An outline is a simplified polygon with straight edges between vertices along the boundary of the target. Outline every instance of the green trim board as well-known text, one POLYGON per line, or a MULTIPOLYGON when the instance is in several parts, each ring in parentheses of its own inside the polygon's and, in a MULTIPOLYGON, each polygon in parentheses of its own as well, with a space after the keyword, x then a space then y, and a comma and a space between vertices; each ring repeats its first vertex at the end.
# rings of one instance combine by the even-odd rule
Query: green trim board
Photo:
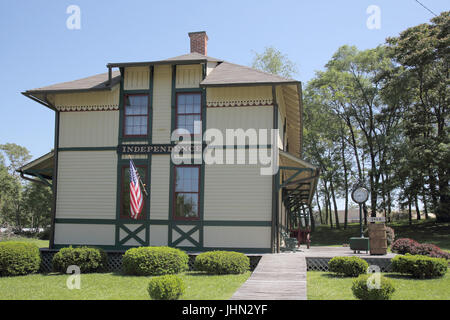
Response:
MULTIPOLYGON (((279 228, 278 224, 279 204, 279 193, 280 173, 279 169, 276 174, 272 178, 272 219, 271 242, 271 248, 273 253, 279 252, 279 231, 278 233, 279 228)), ((273 129, 278 129, 278 106, 276 92, 276 88, 273 84, 272 89, 273 111, 273 129)))
POLYGON ((108 146, 104 147, 64 147, 58 148, 58 152, 73 151, 115 151, 117 150, 117 146, 108 146))
MULTIPOLYGON (((58 183, 57 179, 58 175, 58 154, 59 140, 60 112, 55 109, 55 122, 54 145, 54 150, 56 150, 54 157, 54 162, 52 182, 52 189, 53 199, 52 204, 51 225, 51 229, 49 243, 49 247, 50 249, 54 248, 55 230, 56 211, 57 197, 57 187, 58 183)), ((47 100, 47 103, 51 104, 47 100)))
MULTIPOLYGON (((271 253, 271 248, 254 248, 222 247, 206 247, 202 248, 188 247, 176 247, 182 250, 193 253, 198 252, 215 251, 219 250, 230 251, 234 251, 244 253, 252 254, 267 253, 271 253)), ((94 247, 106 250, 108 251, 123 252, 129 249, 137 247, 135 246, 128 246, 118 247, 110 245, 89 245, 90 247, 94 247)), ((87 246, 84 244, 56 244, 53 249, 57 249, 57 250, 71 246, 74 247, 78 247, 87 246)))
MULTIPOLYGON (((153 219, 145 220, 122 220, 118 221, 115 219, 90 219, 60 218, 55 219, 55 223, 64 224, 101 224, 112 225, 117 223, 134 224, 162 225, 168 225, 170 222, 170 220, 153 219)), ((247 227, 271 227, 271 221, 252 221, 230 220, 204 220, 203 223, 204 226, 224 226, 247 227)), ((193 225, 197 224, 197 221, 188 221, 179 221, 178 225, 193 225)))

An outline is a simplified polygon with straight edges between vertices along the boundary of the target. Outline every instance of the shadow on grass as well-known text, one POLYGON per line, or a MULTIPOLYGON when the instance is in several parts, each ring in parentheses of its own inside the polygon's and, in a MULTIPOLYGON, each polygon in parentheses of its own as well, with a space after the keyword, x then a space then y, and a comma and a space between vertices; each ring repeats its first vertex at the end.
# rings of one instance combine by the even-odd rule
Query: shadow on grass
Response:
POLYGON ((439 279, 438 277, 434 278, 415 278, 410 275, 404 274, 392 273, 388 273, 390 274, 382 274, 387 278, 402 280, 417 281, 415 280, 423 281, 427 281, 439 279))
POLYGON ((350 277, 338 274, 326 272, 326 273, 321 274, 320 276, 325 278, 336 279, 342 279, 353 278, 351 277, 350 277))

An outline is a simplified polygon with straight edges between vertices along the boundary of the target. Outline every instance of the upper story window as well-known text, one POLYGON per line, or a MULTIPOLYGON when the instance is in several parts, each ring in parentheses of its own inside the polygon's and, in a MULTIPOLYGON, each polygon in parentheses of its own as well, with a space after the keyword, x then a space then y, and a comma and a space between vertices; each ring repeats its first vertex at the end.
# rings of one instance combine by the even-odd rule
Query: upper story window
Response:
POLYGON ((195 121, 201 121, 201 93, 177 93, 176 124, 176 129, 184 129, 188 130, 192 134, 200 134, 200 128, 194 128, 195 121))
POLYGON ((147 136, 148 132, 148 95, 142 94, 136 95, 138 94, 127 94, 124 98, 124 120, 123 133, 124 137, 132 137, 147 136))
POLYGON ((200 166, 190 166, 180 165, 175 167, 175 171, 174 206, 174 218, 184 220, 195 220, 199 218, 199 206, 200 184, 200 166))

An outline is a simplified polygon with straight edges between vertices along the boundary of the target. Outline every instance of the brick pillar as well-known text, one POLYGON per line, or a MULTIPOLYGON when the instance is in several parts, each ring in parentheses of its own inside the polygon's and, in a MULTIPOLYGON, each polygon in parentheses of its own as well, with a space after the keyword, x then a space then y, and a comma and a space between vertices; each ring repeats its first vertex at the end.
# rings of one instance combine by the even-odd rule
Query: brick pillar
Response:
POLYGON ((207 55, 207 45, 208 37, 205 31, 201 31, 199 32, 194 32, 188 33, 188 34, 190 38, 190 51, 191 53, 196 52, 203 55, 207 55))

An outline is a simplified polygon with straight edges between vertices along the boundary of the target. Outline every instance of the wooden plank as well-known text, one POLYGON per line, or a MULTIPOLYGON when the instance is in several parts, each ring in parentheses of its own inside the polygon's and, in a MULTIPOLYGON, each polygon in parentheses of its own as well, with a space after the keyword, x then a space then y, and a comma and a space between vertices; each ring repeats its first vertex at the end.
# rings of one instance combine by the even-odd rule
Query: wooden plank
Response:
POLYGON ((250 277, 235 293, 231 299, 234 300, 306 300, 306 260, 302 255, 286 253, 281 254, 273 254, 263 255, 257 267, 250 277))

